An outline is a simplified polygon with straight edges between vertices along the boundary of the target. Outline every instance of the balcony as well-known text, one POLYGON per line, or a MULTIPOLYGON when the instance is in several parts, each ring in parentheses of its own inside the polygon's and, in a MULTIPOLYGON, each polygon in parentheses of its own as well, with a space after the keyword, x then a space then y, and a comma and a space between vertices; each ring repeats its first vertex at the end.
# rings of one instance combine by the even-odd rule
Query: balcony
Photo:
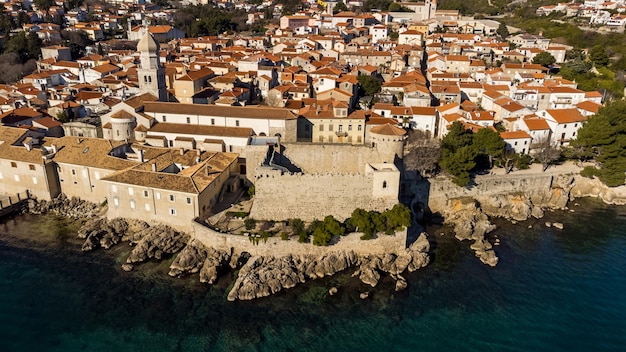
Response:
POLYGON ((336 136, 340 137, 344 137, 348 136, 348 133, 343 131, 339 131, 335 132, 336 136))

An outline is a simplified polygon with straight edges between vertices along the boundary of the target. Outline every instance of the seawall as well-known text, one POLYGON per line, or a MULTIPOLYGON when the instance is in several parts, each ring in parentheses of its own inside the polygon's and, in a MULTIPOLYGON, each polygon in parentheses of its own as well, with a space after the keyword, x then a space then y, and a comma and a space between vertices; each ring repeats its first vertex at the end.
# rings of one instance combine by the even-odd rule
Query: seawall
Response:
POLYGON ((266 240, 260 239, 256 245, 247 236, 227 234, 218 232, 194 221, 192 236, 206 246, 229 252, 233 250, 235 255, 246 251, 253 256, 272 256, 305 255, 322 256, 333 252, 346 251, 354 251, 358 256, 381 255, 389 253, 400 253, 406 250, 407 230, 400 231, 393 235, 382 234, 371 240, 360 240, 361 233, 351 233, 340 238, 338 242, 328 246, 316 246, 310 243, 298 243, 295 237, 288 240, 283 240, 278 237, 271 237, 266 240))

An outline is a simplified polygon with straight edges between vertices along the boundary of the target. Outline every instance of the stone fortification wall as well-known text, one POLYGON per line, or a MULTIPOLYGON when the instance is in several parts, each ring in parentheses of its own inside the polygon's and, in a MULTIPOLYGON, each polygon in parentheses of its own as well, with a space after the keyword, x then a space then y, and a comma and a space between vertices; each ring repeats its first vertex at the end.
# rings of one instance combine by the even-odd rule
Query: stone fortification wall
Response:
POLYGON ((355 208, 382 211, 392 208, 398 201, 397 197, 373 197, 374 176, 361 174, 317 174, 287 173, 276 170, 268 170, 264 171, 257 169, 254 182, 256 191, 250 217, 259 220, 286 220, 292 218, 300 218, 305 221, 322 220, 326 215, 331 215, 340 220, 350 217, 355 208))
POLYGON ((361 233, 352 233, 341 237, 338 242, 326 247, 315 246, 310 243, 298 243, 295 238, 286 241, 276 237, 267 238, 267 241, 259 240, 258 245, 251 242, 247 236, 228 234, 217 232, 201 224, 194 222, 193 227, 192 237, 200 241, 206 246, 227 252, 234 251, 234 256, 246 251, 253 256, 289 256, 305 255, 322 256, 333 252, 346 251, 354 251, 358 256, 381 255, 389 253, 402 253, 406 249, 407 233, 406 229, 390 236, 382 234, 377 238, 365 241, 360 239, 361 233))
POLYGON ((390 148, 374 148, 367 146, 332 144, 284 144, 283 154, 287 158, 294 164, 298 166, 304 173, 364 173, 366 163, 393 163, 395 158, 394 150, 390 148))
POLYGON ((513 193, 523 193, 530 197, 534 204, 545 205, 545 198, 551 194, 553 190, 558 188, 569 189, 574 179, 573 174, 554 175, 546 173, 544 174, 513 174, 506 175, 482 175, 476 177, 474 186, 470 188, 458 187, 445 177, 440 177, 429 179, 428 182, 422 183, 414 187, 418 195, 420 202, 427 203, 432 212, 440 212, 446 208, 448 199, 470 197, 479 200, 482 198, 513 193))

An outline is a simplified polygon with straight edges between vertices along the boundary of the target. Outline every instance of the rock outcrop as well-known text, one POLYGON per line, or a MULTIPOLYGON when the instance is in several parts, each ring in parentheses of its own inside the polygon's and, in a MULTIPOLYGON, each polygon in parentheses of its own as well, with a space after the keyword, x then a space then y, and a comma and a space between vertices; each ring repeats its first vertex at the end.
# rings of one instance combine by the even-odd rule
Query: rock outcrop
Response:
POLYGON ((164 255, 170 255, 182 250, 189 239, 188 235, 177 231, 170 227, 165 225, 156 225, 144 229, 136 233, 130 243, 134 247, 126 261, 130 264, 140 263, 152 258, 158 259, 162 259, 164 255))
POLYGON ((345 251, 331 252, 320 257, 311 255, 268 257, 259 256, 251 258, 241 269, 232 289, 228 295, 228 300, 249 300, 271 295, 312 279, 333 275, 354 266, 359 266, 352 276, 358 276, 361 281, 373 287, 377 285, 381 277, 381 273, 389 273, 396 281, 396 290, 401 290, 407 287, 407 282, 400 274, 406 270, 414 271, 425 266, 430 262, 428 254, 430 247, 426 234, 422 233, 419 237, 410 247, 399 253, 390 253, 360 257, 354 251, 345 251))
POLYGON ((25 211, 32 214, 40 214, 51 213, 75 219, 83 219, 87 218, 98 217, 106 213, 106 208, 94 203, 80 199, 75 197, 69 198, 64 194, 62 194, 57 197, 49 201, 43 200, 30 199, 26 208, 25 211))
MULTIPOLYGON (((490 243, 486 240, 485 235, 497 228, 489 221, 488 217, 482 210, 479 204, 476 200, 470 198, 450 199, 449 205, 444 215, 446 223, 454 227, 455 237, 460 240, 473 240, 474 242, 470 247, 483 263, 492 266, 497 265, 498 259, 490 243)), ((505 201, 512 199, 508 197, 494 197, 494 199, 488 206, 492 212, 503 210, 499 213, 505 214, 504 209, 516 209, 514 214, 519 217, 521 213, 530 216, 531 209, 526 202, 519 200, 515 201, 515 205, 508 203, 504 207, 505 201)))
POLYGON ((626 205, 626 186, 613 187, 609 187, 603 184, 599 179, 595 178, 591 179, 579 175, 575 176, 570 196, 573 199, 583 197, 592 197, 601 199, 605 204, 626 205))

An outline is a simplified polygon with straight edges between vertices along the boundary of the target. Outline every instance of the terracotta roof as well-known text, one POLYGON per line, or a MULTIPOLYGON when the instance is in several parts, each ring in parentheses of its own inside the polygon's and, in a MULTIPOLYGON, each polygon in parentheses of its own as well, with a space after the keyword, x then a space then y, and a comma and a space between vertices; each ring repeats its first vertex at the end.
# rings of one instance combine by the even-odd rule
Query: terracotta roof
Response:
POLYGON ((523 131, 508 131, 504 132, 501 132, 500 135, 503 139, 521 139, 526 138, 530 139, 531 137, 527 132, 523 131))
POLYGON ((137 164, 131 161, 110 155, 111 151, 115 148, 125 144, 124 142, 106 140, 101 138, 63 137, 55 140, 47 140, 46 145, 50 146, 54 144, 59 148, 54 158, 55 162, 113 170, 120 170, 137 164))
POLYGON ((202 125, 183 124, 175 123, 158 123, 147 132, 164 133, 185 134, 190 135, 199 135, 225 137, 233 137, 246 138, 252 135, 253 131, 251 128, 241 127, 228 127, 224 126, 202 125))
POLYGON ((576 107, 583 110, 595 113, 597 113, 602 106, 603 105, 590 101, 584 101, 577 104, 576 107))
POLYGON ((588 119, 581 114, 579 110, 574 108, 569 109, 561 109, 555 110, 553 109, 545 111, 558 123, 561 124, 586 121, 588 119))
POLYGON ((549 130, 550 128, 546 120, 542 118, 537 117, 535 118, 527 118, 523 120, 529 130, 533 131, 534 130, 549 130))
POLYGON ((373 127, 370 131, 371 133, 392 136, 402 136, 406 134, 406 131, 403 129, 393 125, 389 123, 387 123, 387 124, 379 126, 373 127))
POLYGON ((163 114, 163 113, 209 116, 216 116, 263 119, 284 120, 296 119, 298 117, 288 109, 259 106, 247 106, 243 107, 231 106, 223 106, 199 104, 188 104, 159 102, 145 102, 144 112, 148 113, 163 114))

